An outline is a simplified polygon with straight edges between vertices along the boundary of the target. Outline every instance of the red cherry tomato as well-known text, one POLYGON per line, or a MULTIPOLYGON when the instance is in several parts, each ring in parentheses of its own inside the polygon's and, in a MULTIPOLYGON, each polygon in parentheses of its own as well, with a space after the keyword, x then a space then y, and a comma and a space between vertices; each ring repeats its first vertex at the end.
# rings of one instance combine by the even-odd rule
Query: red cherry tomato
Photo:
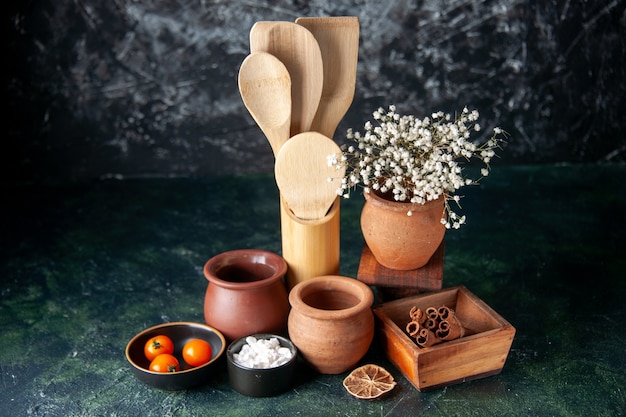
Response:
POLYGON ((150 364, 149 369, 150 371, 157 372, 166 373, 180 371, 179 362, 173 355, 169 354, 160 354, 154 358, 150 364))
POLYGON ((144 347, 144 353, 147 359, 151 361, 159 355, 162 354, 172 354, 174 350, 174 345, 172 341, 168 336, 162 335, 158 335, 149 339, 146 343, 144 347))
POLYGON ((190 366, 195 367, 202 365, 210 361, 212 354, 212 350, 211 345, 207 342, 203 340, 199 339, 192 339, 186 343, 183 349, 182 353, 184 361, 190 366))

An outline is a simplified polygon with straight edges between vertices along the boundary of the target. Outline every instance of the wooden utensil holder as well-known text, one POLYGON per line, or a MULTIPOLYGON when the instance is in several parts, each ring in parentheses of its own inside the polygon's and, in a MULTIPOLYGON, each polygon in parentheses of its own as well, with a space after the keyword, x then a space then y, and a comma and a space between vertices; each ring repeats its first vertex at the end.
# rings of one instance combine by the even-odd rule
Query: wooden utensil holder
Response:
POLYGON ((340 201, 338 196, 326 215, 322 219, 304 220, 296 217, 281 197, 280 209, 282 244, 282 255, 288 265, 288 270, 286 276, 287 283, 289 290, 299 282, 318 276, 339 274, 340 264, 340 201))

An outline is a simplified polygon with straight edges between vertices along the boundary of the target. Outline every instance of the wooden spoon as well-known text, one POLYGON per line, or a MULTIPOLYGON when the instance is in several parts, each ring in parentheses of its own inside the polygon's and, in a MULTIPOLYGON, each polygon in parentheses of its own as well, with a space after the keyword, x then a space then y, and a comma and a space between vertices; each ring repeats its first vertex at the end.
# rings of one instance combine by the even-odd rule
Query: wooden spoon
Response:
POLYGON ((359 38, 359 21, 357 16, 343 16, 341 17, 304 17, 296 19, 296 23, 308 29, 316 39, 320 47, 323 63, 323 76, 324 82, 321 100, 312 124, 311 129, 332 138, 338 125, 348 110, 354 98, 358 58, 359 38))
POLYGON ((319 219, 324 217, 337 197, 338 182, 342 179, 345 173, 345 168, 338 169, 334 166, 328 166, 328 155, 339 155, 341 151, 338 145, 331 139, 317 132, 304 132, 290 138, 280 150, 276 158, 275 169, 275 179, 285 203, 293 212, 296 217, 306 220, 319 219), (328 179, 335 179, 333 182, 328 179))
POLYGON ((247 56, 242 63, 238 77, 239 91, 246 107, 269 141, 275 156, 284 143, 290 138, 291 103, 291 81, 290 76, 284 64, 273 55, 262 52, 256 52, 247 56))
POLYGON ((267 52, 278 58, 286 67, 291 77, 292 87, 292 108, 290 132, 292 136, 309 130, 319 104, 323 86, 323 66, 321 52, 318 44, 313 35, 305 28, 292 22, 278 22, 262 21, 254 24, 250 32, 250 46, 251 52, 267 52))

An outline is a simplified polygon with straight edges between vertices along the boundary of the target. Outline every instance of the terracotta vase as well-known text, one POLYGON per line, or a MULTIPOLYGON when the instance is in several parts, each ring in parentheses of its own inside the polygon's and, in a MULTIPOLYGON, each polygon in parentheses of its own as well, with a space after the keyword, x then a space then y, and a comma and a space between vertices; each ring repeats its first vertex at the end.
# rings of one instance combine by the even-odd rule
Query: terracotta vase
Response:
POLYGON ((289 295, 289 301, 292 307, 288 319, 288 327, 289 337, 299 350, 303 358, 318 372, 324 374, 339 374, 351 368, 367 353, 374 336, 374 318, 371 308, 373 301, 373 294, 369 287, 355 279, 334 275, 330 275, 311 278, 293 287, 289 295))
POLYGON ((268 251, 249 249, 243 249, 221 253, 208 260, 204 266, 204 275, 209 282, 204 299, 204 315, 206 323, 222 332, 227 339, 231 340, 257 333, 265 333, 280 334, 285 332, 289 310, 289 301, 283 278, 287 270, 287 264, 281 256, 268 251))
POLYGON ((384 198, 374 192, 364 193, 365 201, 361 215, 361 227, 365 241, 378 263, 389 269, 400 270, 411 270, 420 268, 427 264, 443 240, 445 232, 445 226, 441 223, 441 219, 444 214, 444 207, 445 199, 442 197, 436 200, 420 204, 398 202, 384 198), (412 215, 407 215, 410 210, 412 215))

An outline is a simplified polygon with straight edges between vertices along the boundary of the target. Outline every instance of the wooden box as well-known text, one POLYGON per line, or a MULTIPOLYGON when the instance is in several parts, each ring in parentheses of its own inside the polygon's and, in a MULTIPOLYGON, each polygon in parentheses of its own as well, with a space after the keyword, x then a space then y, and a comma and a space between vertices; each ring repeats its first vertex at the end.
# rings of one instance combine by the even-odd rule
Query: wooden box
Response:
POLYGON ((364 245, 362 252, 357 275, 358 280, 368 285, 372 285, 376 287, 383 300, 401 298, 427 292, 438 290, 442 289, 443 274, 444 252, 445 244, 442 240, 442 242, 430 260, 424 267, 414 270, 402 271, 390 269, 383 266, 378 263, 368 246, 364 245))
POLYGON ((382 304, 374 310, 380 343, 388 358, 419 391, 424 391, 493 375, 500 373, 504 365, 515 334, 515 328, 485 303, 461 285, 431 293, 400 299, 382 304), (424 348, 419 347, 405 331, 406 325, 410 320, 409 312, 414 305, 424 311, 429 307, 438 307, 444 305, 455 311, 458 318, 465 329, 465 333, 463 337, 424 348))

